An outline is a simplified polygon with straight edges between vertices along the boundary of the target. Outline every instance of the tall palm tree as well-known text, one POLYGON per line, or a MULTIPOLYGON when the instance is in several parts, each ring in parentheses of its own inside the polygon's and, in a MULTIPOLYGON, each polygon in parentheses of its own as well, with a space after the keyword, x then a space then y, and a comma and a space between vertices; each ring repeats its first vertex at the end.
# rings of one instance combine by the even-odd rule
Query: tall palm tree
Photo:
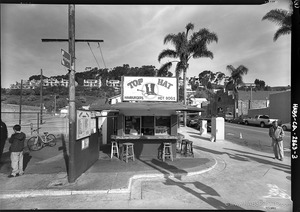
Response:
POLYGON ((279 28, 274 35, 273 39, 274 43, 278 38, 278 37, 283 35, 290 34, 291 32, 292 22, 291 24, 292 9, 292 5, 290 5, 290 9, 289 11, 281 9, 275 9, 268 12, 262 19, 263 20, 268 20, 275 23, 275 24, 279 25, 279 28))
MULTIPOLYGON (((176 50, 170 49, 165 49, 159 54, 158 59, 159 63, 163 58, 168 57, 173 58, 178 60, 170 61, 162 65, 158 72, 158 76, 160 76, 168 71, 171 67, 173 62, 177 63, 175 72, 177 79, 183 72, 183 80, 184 100, 184 104, 186 104, 186 73, 189 65, 188 62, 191 58, 209 57, 209 58, 213 59, 213 53, 207 49, 207 45, 214 41, 217 42, 218 38, 216 34, 211 32, 205 28, 201 29, 197 32, 194 32, 189 38, 189 31, 194 29, 194 24, 188 23, 185 28, 186 28, 186 32, 180 32, 177 34, 168 34, 164 39, 164 44, 171 42, 174 46, 176 50)), ((184 112, 184 127, 186 124, 186 115, 184 112)))
POLYGON ((229 65, 225 68, 230 72, 230 78, 229 76, 226 86, 227 91, 230 87, 233 89, 234 99, 234 118, 236 118, 237 98, 238 90, 238 88, 239 86, 243 84, 243 76, 247 74, 248 72, 248 68, 242 65, 238 66, 240 67, 235 68, 231 65, 229 65))

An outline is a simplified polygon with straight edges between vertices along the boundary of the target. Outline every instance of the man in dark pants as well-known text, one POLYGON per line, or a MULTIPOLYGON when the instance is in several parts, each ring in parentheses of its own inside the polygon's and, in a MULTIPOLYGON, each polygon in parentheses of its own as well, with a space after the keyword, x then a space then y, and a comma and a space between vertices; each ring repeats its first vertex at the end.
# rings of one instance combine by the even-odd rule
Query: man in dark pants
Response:
POLYGON ((0 161, 2 156, 2 155, 5 144, 6 141, 8 137, 8 133, 6 124, 4 122, 3 123, 1 118, 1 120, 1 139, 0 154, 0 161))

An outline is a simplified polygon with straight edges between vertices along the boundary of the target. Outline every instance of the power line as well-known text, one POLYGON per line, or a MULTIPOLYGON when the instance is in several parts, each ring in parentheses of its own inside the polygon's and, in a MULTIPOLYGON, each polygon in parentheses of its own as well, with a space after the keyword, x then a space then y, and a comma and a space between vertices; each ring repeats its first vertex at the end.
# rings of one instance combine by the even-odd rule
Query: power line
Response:
POLYGON ((100 69, 100 66, 93 52, 89 43, 88 41, 87 43, 95 59, 97 64, 98 64, 98 68, 100 69))
POLYGON ((105 63, 104 59, 101 48, 99 41, 98 43, 98 47, 100 51, 102 58, 105 68, 107 68, 105 63))

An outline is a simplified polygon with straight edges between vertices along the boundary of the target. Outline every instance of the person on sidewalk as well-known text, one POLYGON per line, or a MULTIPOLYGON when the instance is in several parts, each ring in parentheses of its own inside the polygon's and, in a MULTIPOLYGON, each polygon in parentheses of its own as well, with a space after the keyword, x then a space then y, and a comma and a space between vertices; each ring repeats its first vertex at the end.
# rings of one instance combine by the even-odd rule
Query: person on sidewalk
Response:
POLYGON ((278 126, 278 122, 276 119, 273 123, 273 126, 269 128, 269 135, 272 139, 272 144, 274 155, 275 156, 274 159, 278 159, 282 161, 283 161, 284 156, 283 145, 283 141, 284 131, 281 126, 278 126))
POLYGON ((26 136, 22 131, 21 133, 21 127, 20 125, 16 125, 13 127, 14 133, 9 140, 9 143, 11 143, 10 149, 11 155, 11 159, 12 173, 8 176, 9 178, 14 177, 25 174, 24 173, 23 168, 23 154, 24 144, 26 136))
POLYGON ((6 124, 2 121, 2 118, 1 121, 1 137, 0 152, 0 161, 3 153, 3 151, 5 144, 5 143, 8 137, 8 133, 6 124))

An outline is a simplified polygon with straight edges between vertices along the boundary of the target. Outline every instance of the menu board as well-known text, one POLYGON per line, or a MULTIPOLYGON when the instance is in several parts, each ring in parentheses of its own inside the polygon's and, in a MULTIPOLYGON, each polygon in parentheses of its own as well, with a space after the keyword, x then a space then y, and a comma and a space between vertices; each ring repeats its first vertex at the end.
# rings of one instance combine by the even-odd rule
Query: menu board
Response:
POLYGON ((91 135, 91 112, 87 111, 85 111, 77 110, 77 120, 76 135, 76 139, 80 139, 91 135))

